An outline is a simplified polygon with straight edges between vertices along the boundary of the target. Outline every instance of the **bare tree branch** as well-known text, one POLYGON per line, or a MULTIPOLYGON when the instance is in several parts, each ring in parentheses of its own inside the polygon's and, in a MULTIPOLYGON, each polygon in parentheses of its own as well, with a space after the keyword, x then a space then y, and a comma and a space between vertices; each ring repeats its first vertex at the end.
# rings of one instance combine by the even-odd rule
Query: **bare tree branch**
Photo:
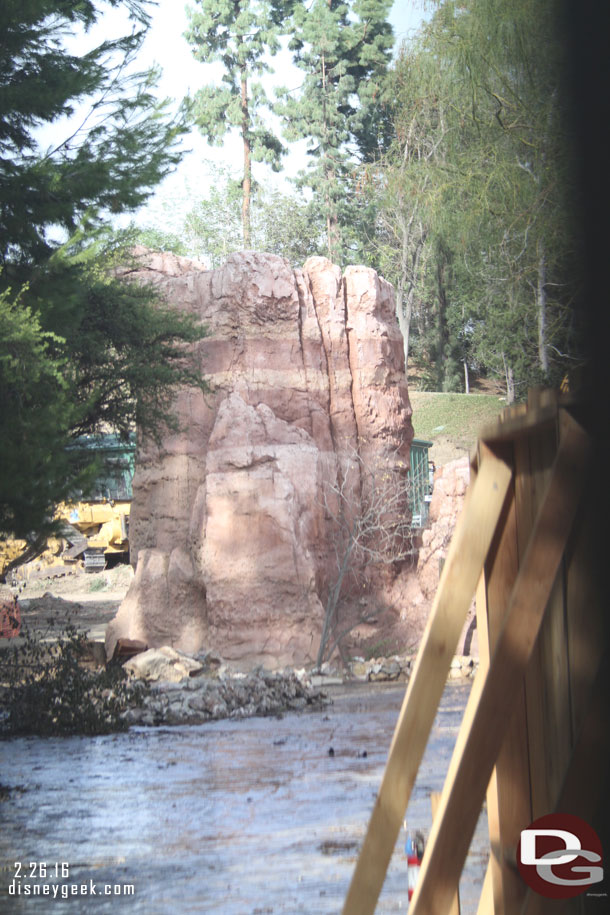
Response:
POLYGON ((345 470, 335 483, 328 483, 323 494, 324 511, 332 526, 337 568, 337 575, 329 586, 322 632, 317 659, 318 668, 351 630, 371 616, 371 612, 361 613, 346 628, 338 629, 338 612, 347 576, 355 572, 402 562, 414 554, 407 471, 406 464, 395 454, 371 464, 355 451, 346 455, 340 463, 345 470))

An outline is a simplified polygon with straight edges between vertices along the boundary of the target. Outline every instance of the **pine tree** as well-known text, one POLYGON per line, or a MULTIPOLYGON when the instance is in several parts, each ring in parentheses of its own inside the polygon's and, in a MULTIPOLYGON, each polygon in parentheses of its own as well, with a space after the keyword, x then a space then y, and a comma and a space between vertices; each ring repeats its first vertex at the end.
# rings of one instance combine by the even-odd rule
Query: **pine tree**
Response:
POLYGON ((179 158, 175 143, 184 128, 154 96, 155 72, 133 72, 132 66, 149 23, 145 0, 31 0, 27 3, 5 0, 0 38, 0 396, 2 400, 0 467, 0 533, 30 539, 52 527, 53 507, 91 479, 73 445, 76 437, 110 429, 126 438, 138 421, 143 434, 157 435, 168 418, 174 389, 183 382, 203 385, 183 345, 202 336, 194 322, 155 302, 151 292, 119 279, 117 272, 127 253, 111 229, 112 216, 136 209, 179 158), (94 25, 109 6, 127 9, 135 31, 80 54, 70 50, 69 36, 94 25), (51 124, 65 136, 50 149, 41 149, 36 131, 51 124))
POLYGON ((267 59, 279 49, 277 19, 281 14, 277 2, 274 8, 265 0, 197 0, 197 6, 187 10, 190 22, 186 37, 192 47, 195 58, 203 63, 222 62, 224 70, 221 86, 207 85, 197 91, 192 102, 192 110, 196 123, 210 144, 222 145, 228 133, 235 129, 240 132, 243 146, 242 210, 243 244, 248 249, 251 245, 252 160, 265 162, 278 171, 283 148, 281 142, 265 125, 261 115, 269 103, 262 84, 252 78, 272 71, 267 59))
POLYGON ((328 257, 341 263, 346 253, 350 188, 355 186, 354 175, 360 164, 374 158, 387 131, 388 122, 383 103, 383 81, 390 59, 394 33, 387 19, 392 0, 314 0, 310 5, 295 3, 292 10, 290 47, 294 51, 295 63, 305 74, 300 90, 280 89, 276 110, 284 120, 287 140, 307 140, 310 164, 299 180, 300 187, 309 187, 325 215, 328 257))

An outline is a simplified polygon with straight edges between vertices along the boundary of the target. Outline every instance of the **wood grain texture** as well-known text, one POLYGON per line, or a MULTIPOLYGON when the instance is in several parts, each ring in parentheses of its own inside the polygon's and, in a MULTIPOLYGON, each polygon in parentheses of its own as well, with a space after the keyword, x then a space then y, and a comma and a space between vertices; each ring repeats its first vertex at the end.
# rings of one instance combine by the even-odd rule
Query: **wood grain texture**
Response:
POLYGON ((529 662, 579 503, 590 451, 589 437, 576 421, 566 415, 562 438, 553 466, 551 477, 525 553, 488 671, 479 672, 473 686, 443 791, 439 813, 433 825, 420 876, 410 909, 411 915, 445 915, 455 891, 493 768, 504 739, 506 723, 513 711, 519 695, 518 688, 529 662))
POLYGON ((382 782, 343 909, 344 915, 366 915, 374 912, 443 690, 454 652, 504 503, 511 479, 511 467, 485 447, 476 478, 469 488, 462 513, 458 521, 394 734, 382 782))

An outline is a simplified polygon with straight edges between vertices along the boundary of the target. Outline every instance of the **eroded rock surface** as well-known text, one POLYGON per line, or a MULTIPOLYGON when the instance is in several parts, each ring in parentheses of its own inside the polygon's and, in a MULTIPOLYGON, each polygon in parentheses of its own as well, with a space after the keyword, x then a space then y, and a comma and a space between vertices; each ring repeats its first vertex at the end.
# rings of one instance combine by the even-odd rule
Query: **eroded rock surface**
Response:
MULTIPOLYGON (((137 563, 134 581, 107 634, 107 652, 119 637, 143 639, 149 646, 171 645, 186 652, 213 649, 228 660, 281 666, 315 661, 328 588, 334 573, 333 529, 324 506, 324 493, 344 472, 351 455, 357 452, 366 463, 387 461, 406 470, 412 433, 408 394, 402 364, 402 340, 394 312, 393 288, 368 267, 348 267, 344 274, 323 257, 309 258, 302 270, 294 270, 280 257, 249 252, 232 255, 221 269, 209 271, 175 256, 142 254, 138 279, 154 284, 177 307, 194 312, 210 331, 195 353, 212 390, 208 396, 184 389, 175 406, 185 431, 166 437, 161 453, 148 444, 140 450, 135 480, 130 533, 132 561, 137 563)), ((376 588, 368 581, 367 601, 399 619, 401 608, 391 603, 398 568, 376 588)))
POLYGON ((456 523, 462 509, 470 477, 470 467, 468 455, 448 463, 436 471, 429 511, 429 523, 422 536, 422 547, 419 553, 417 570, 420 587, 428 600, 433 599, 438 586, 442 564, 446 557, 456 523))
MULTIPOLYGON (((430 505, 428 524, 422 535, 422 544, 418 554, 417 574, 409 579, 405 591, 405 603, 410 617, 417 623, 426 619, 437 590, 444 561, 447 555, 457 521, 462 511, 470 477, 469 457, 465 455, 438 468, 435 474, 432 498, 430 505)), ((473 655, 478 658, 478 641, 476 637, 476 618, 475 603, 473 599, 458 644, 458 650, 466 657, 473 655)))

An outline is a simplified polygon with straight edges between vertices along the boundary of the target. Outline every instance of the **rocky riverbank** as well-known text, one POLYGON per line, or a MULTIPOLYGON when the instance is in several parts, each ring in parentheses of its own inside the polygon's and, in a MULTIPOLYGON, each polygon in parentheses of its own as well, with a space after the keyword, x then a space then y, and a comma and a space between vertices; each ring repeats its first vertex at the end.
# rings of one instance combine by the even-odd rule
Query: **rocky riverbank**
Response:
POLYGON ((212 720, 246 718, 257 716, 280 715, 285 712, 319 709, 329 702, 326 692, 313 686, 310 681, 298 677, 293 673, 273 673, 259 669, 247 674, 224 674, 216 679, 206 676, 185 679, 178 682, 162 681, 152 684, 140 707, 128 709, 124 714, 125 721, 130 725, 158 725, 199 724, 212 720))
MULTIPOLYGON (((196 724, 211 720, 281 714, 285 712, 320 708, 331 701, 327 689, 353 682, 377 682, 408 681, 414 661, 413 657, 396 656, 368 660, 354 659, 345 671, 326 664, 321 669, 272 671, 259 667, 247 673, 233 670, 219 658, 210 654, 191 656, 166 646, 141 652, 125 662, 124 666, 132 678, 148 682, 149 688, 141 706, 124 711, 124 719, 129 725, 196 724)), ((448 677, 453 680, 471 678, 477 669, 473 658, 457 656, 453 661, 448 677)))
MULTIPOLYGON (((101 733, 115 728, 105 720, 120 711, 123 725, 197 724, 212 720, 280 715, 285 711, 319 709, 336 696, 341 687, 356 683, 407 683, 415 662, 415 654, 352 658, 348 665, 325 664, 320 668, 288 668, 278 672, 259 667, 248 671, 206 651, 190 656, 168 646, 148 651, 144 642, 113 664, 123 663, 130 676, 125 688, 95 679, 96 673, 102 676, 106 662, 103 639, 107 621, 112 617, 133 577, 131 568, 123 566, 103 573, 66 575, 62 578, 33 578, 22 583, 20 598, 24 631, 19 638, 0 640, 0 660, 15 649, 22 654, 21 663, 27 667, 28 649, 25 631, 35 640, 48 647, 65 638, 68 627, 73 627, 86 639, 85 654, 77 654, 79 665, 84 667, 83 679, 78 689, 67 691, 58 680, 56 691, 47 679, 40 681, 45 696, 32 696, 32 713, 39 719, 42 700, 48 701, 50 715, 56 714, 55 702, 60 701, 69 718, 76 702, 84 708, 81 686, 85 689, 92 714, 100 718, 101 733), (129 688, 141 684, 147 686, 142 700, 142 690, 129 688)), ((458 681, 472 677, 477 667, 477 658, 457 656, 452 663, 449 679, 458 681)), ((0 675, 0 693, 3 697, 4 713, 0 718, 8 719, 6 693, 10 684, 0 675)), ((16 732, 23 733, 24 710, 19 706, 14 717, 16 732)), ((13 592, 6 587, 0 589, 0 597, 11 597, 13 592)), ((76 726, 70 733, 80 733, 76 726)), ((35 727, 33 733, 43 733, 35 727)))

